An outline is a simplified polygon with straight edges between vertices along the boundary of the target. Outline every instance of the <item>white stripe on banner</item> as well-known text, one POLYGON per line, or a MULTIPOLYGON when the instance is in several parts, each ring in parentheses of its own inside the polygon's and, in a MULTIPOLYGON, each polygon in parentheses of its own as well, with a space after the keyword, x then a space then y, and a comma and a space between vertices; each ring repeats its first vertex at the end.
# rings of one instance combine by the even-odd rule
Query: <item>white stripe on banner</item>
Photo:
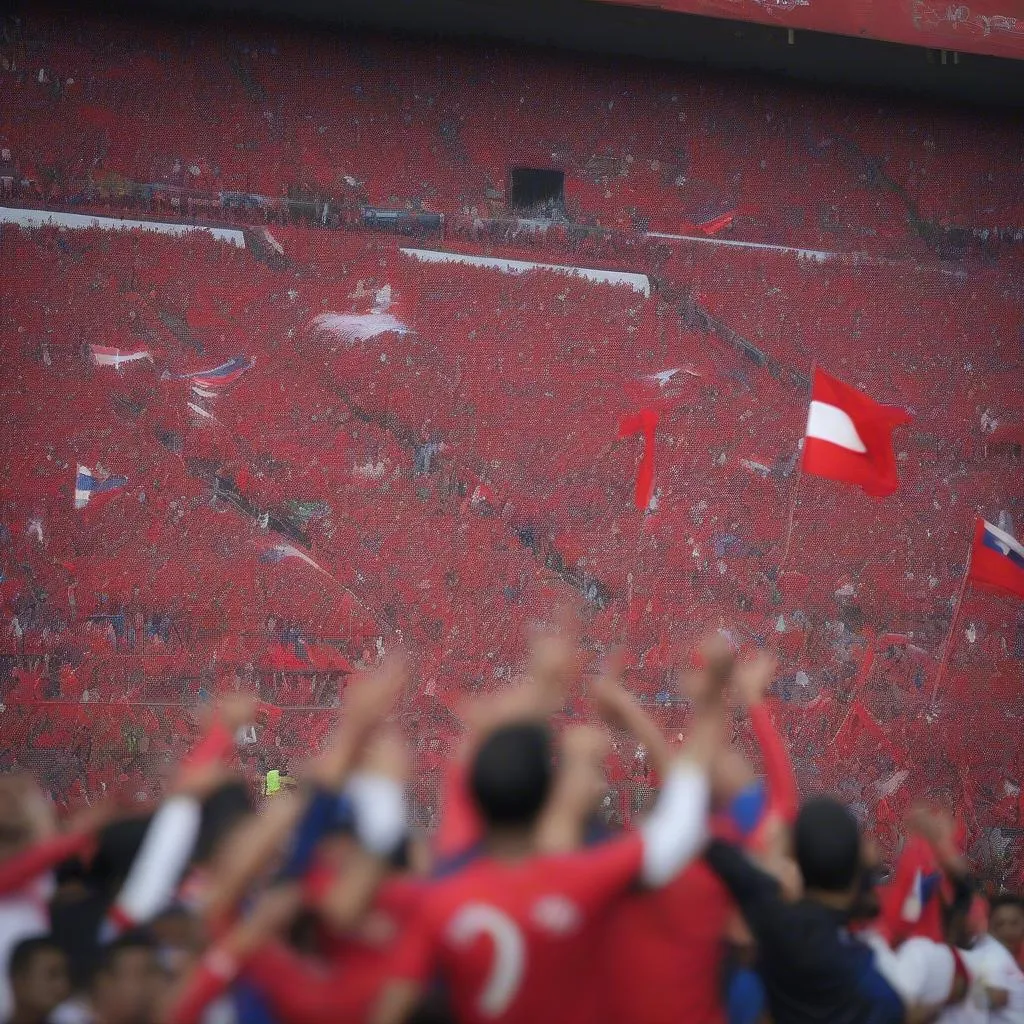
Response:
POLYGON ((178 236, 197 231, 208 233, 218 240, 227 242, 239 248, 245 248, 245 238, 241 230, 205 226, 194 224, 184 224, 67 213, 55 211, 8 208, 0 207, 0 223, 12 223, 30 229, 48 226, 79 230, 93 228, 104 230, 138 230, 178 236))
POLYGON ((867 449, 857 431, 855 424, 845 411, 835 406, 815 400, 811 401, 806 436, 821 439, 855 452, 865 453, 867 449))
POLYGON ((651 285, 649 277, 644 274, 524 261, 493 257, 487 257, 444 251, 401 248, 400 253, 420 261, 434 263, 456 263, 497 270, 509 274, 518 274, 536 270, 544 270, 582 278, 598 283, 625 285, 646 297, 650 297, 651 285))
POLYGON ((1005 553, 1009 554, 1010 550, 1016 552, 1020 557, 1024 557, 1024 546, 1015 538, 1012 535, 987 521, 984 521, 985 530, 990 534, 1007 549, 1005 553))

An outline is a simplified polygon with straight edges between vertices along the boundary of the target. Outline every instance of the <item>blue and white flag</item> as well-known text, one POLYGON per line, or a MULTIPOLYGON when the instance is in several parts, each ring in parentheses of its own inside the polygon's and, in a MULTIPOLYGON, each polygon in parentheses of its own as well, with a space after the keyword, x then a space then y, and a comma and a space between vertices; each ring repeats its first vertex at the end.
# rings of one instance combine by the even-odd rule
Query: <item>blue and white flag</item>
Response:
POLYGON ((94 495, 112 492, 126 486, 128 481, 126 477, 120 476, 113 476, 102 479, 98 478, 88 466, 78 465, 77 469, 74 498, 75 508, 80 510, 84 509, 94 495))

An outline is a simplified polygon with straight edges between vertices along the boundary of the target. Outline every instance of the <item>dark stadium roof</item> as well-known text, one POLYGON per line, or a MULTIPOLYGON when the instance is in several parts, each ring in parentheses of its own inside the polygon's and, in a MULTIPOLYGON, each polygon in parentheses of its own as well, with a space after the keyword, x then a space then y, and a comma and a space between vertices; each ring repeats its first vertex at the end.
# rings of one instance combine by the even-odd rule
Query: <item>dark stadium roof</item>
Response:
POLYGON ((1024 106, 1024 62, 815 32, 791 31, 785 27, 713 18, 586 0, 430 0, 429 4, 407 0, 122 0, 108 0, 107 6, 130 11, 159 10, 179 16, 221 14, 258 16, 417 34, 501 39, 585 51, 676 60, 726 69, 767 72, 815 82, 899 92, 908 91, 950 101, 1024 106))

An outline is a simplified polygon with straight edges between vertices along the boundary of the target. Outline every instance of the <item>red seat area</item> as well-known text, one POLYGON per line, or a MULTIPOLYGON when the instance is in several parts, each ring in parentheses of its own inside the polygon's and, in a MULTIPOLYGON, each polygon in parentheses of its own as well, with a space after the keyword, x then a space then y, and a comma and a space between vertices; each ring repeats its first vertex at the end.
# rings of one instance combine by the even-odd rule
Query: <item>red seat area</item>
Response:
MULTIPOLYGON (((1009 121, 756 86, 687 71, 582 67, 574 59, 281 33, 192 36, 126 23, 30 19, 31 51, 0 74, 7 98, 0 136, 15 172, 5 204, 270 227, 285 256, 271 261, 198 232, 177 238, 142 232, 3 228, 5 381, 0 598, 3 602, 0 734, 7 764, 32 768, 69 804, 105 789, 150 793, 196 731, 196 705, 223 685, 245 685, 284 710, 242 753, 253 774, 267 758, 300 760, 324 740, 347 675, 398 641, 415 651, 418 685, 402 712, 422 759, 418 819, 436 819, 436 769, 457 736, 463 695, 508 684, 520 669, 523 628, 575 592, 595 656, 624 641, 638 662, 631 681, 675 735, 688 717, 673 695, 672 646, 726 626, 741 646, 779 652, 778 714, 805 788, 838 787, 891 843, 898 813, 913 796, 929 792, 961 812, 989 873, 1020 873, 1022 851, 993 830, 1024 826, 1010 795, 1020 784, 1024 621, 1017 602, 967 591, 940 692, 932 693, 977 514, 1021 530, 1019 447, 989 443, 1021 429, 1020 206, 1021 141, 1009 121), (896 437, 902 487, 883 502, 798 471, 810 373, 816 365, 915 417, 896 437), (522 274, 412 259, 391 236, 303 223, 245 196, 426 209, 446 214, 450 250, 648 274, 653 295, 541 269, 522 274), (544 230, 500 227, 510 166, 564 168, 567 222, 544 230), (641 440, 617 437, 621 415, 656 407, 655 508, 642 514, 632 504, 641 440), (370 317, 386 284, 397 328, 359 340, 323 314, 370 317), (126 484, 74 507, 77 466, 126 484), (243 355, 251 364, 225 388, 191 381, 243 355), (646 238, 646 231, 689 236, 730 210, 735 219, 702 241, 646 238), (96 365, 92 345, 149 355, 118 368, 96 365), (965 228, 955 261, 936 230, 965 228)), ((648 783, 644 760, 623 748, 613 771, 615 813, 638 811, 648 783)))

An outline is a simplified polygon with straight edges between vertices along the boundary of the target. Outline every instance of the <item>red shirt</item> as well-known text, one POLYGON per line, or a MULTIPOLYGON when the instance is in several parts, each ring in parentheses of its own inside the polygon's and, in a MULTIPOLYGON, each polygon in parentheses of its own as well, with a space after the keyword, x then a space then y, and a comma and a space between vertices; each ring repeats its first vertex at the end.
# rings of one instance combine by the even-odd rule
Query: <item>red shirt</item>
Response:
MULTIPOLYGON (((393 974, 393 962, 400 935, 410 917, 417 911, 425 889, 424 883, 414 879, 396 877, 383 882, 371 909, 357 931, 349 934, 324 933, 325 957, 319 960, 305 957, 277 942, 266 944, 247 961, 244 975, 251 985, 265 997, 274 1016, 284 1024, 307 1024, 361 1022, 366 1019, 386 982, 393 974)), ((333 880, 334 872, 325 868, 315 868, 306 879, 307 896, 314 906, 333 880)))
POLYGON ((724 1024, 721 968, 723 936, 734 905, 723 884, 703 861, 696 861, 663 889, 635 893, 616 904, 604 933, 600 970, 594 974, 603 981, 603 1004, 608 1022, 628 1021, 633 1024, 724 1024))
POLYGON ((446 982, 456 1018, 463 1024, 535 1024, 540 1021, 557 1021, 561 1024, 587 1024, 600 1019, 601 990, 594 979, 610 909, 640 874, 643 847, 641 838, 633 834, 580 853, 507 862, 482 857, 454 876, 439 881, 426 893, 420 913, 404 937, 396 957, 393 975, 425 983, 438 974, 446 982))

